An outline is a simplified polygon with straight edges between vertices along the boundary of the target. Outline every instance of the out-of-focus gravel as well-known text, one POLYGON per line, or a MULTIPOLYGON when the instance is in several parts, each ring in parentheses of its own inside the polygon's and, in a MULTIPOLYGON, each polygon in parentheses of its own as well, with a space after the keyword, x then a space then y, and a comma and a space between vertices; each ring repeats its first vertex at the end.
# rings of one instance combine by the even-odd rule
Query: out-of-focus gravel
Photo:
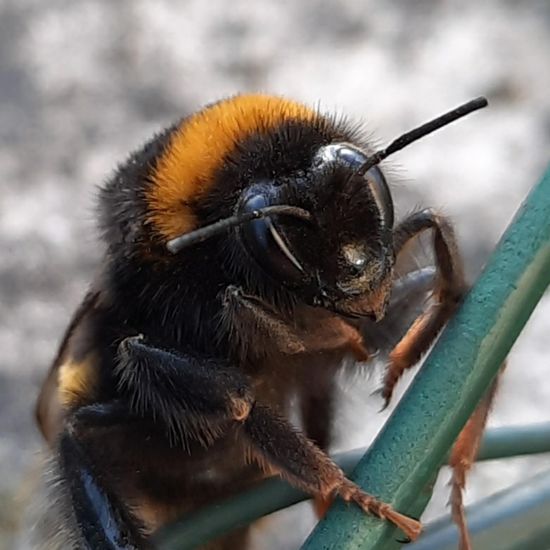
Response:
MULTIPOLYGON (((311 102, 365 121, 377 139, 383 141, 475 95, 487 94, 492 107, 405 150, 393 160, 394 190, 402 212, 422 203, 439 207, 454 218, 471 277, 476 274, 529 187, 543 171, 550 152, 550 6, 546 1, 459 1, 380 2, 356 0, 325 2, 191 0, 179 3, 147 0, 120 1, 0 0, 0 344, 0 546, 10 547, 26 485, 41 442, 33 423, 32 410, 36 393, 69 317, 83 293, 98 256, 94 218, 94 190, 125 155, 165 124, 209 101, 241 91, 262 90, 311 102)), ((491 422, 492 426, 550 420, 550 385, 548 381, 550 300, 545 298, 515 347, 491 422)), ((364 445, 374 436, 385 416, 376 414, 380 404, 370 397, 376 378, 354 386, 344 384, 346 429, 340 428, 339 448, 364 445)), ((467 493, 470 502, 550 465, 548 456, 477 466, 467 493)), ((284 512, 278 522, 264 526, 256 548, 294 548, 311 526, 311 515, 307 508, 284 512)), ((441 514, 447 497, 443 486, 439 488, 428 516, 441 514)))

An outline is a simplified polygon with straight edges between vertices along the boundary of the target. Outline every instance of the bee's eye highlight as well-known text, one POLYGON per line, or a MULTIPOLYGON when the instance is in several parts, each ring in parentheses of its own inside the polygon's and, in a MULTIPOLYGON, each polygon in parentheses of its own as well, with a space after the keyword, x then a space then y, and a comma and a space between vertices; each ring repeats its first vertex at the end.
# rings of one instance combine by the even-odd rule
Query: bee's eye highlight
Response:
POLYGON ((348 166, 353 169, 359 169, 367 160, 367 158, 363 152, 353 146, 343 143, 333 143, 320 148, 314 160, 314 165, 318 167, 324 164, 338 163, 348 166))
MULTIPOLYGON (((286 283, 295 283, 303 278, 304 269, 287 244, 270 217, 266 217, 245 224, 239 227, 239 234, 245 248, 261 267, 265 271, 271 276, 286 283)), ((240 210, 244 212, 251 212, 269 206, 266 195, 259 193, 250 195, 242 204, 240 210)))

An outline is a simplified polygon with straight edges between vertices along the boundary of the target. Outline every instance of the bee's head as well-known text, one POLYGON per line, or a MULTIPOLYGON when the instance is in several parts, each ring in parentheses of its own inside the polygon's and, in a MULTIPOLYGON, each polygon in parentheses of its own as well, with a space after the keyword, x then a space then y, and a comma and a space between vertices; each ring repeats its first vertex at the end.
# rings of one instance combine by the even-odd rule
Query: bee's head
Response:
MULTIPOLYGON (((384 175, 378 164, 389 155, 427 134, 485 105, 484 97, 471 101, 403 135, 384 149, 370 153, 357 134, 344 123, 322 117, 319 113, 293 102, 262 96, 243 96, 218 105, 205 113, 209 123, 205 125, 204 139, 208 139, 207 155, 197 156, 197 151, 192 151, 187 159, 202 169, 213 159, 224 158, 222 170, 214 171, 201 180, 211 186, 202 205, 215 205, 214 214, 206 224, 168 239, 167 247, 174 254, 220 233, 233 232, 248 261, 252 261, 272 282, 285 287, 311 305, 319 306, 344 315, 382 317, 389 297, 394 259, 392 236, 394 217, 392 198, 384 175), (227 210, 220 220, 220 204, 227 210)), ((166 207, 158 218, 160 224, 175 218, 165 217, 166 207)), ((198 120, 191 128, 193 138, 197 137, 198 120)), ((198 197, 197 187, 193 187, 192 200, 198 197)), ((165 163, 166 172, 171 172, 171 163, 165 163)), ((160 196, 159 203, 166 203, 165 196, 160 196)), ((183 201, 186 207, 193 203, 183 201)))
POLYGON ((323 116, 317 111, 285 99, 260 95, 250 95, 231 98, 209 106, 164 132, 131 158, 102 192, 103 225, 111 256, 124 264, 136 257, 135 265, 142 270, 144 259, 149 259, 156 272, 169 270, 173 281, 197 262, 196 251, 201 250, 211 263, 200 261, 197 272, 210 276, 209 269, 216 269, 220 257, 228 258, 225 268, 231 276, 249 283, 261 279, 258 288, 274 287, 286 290, 307 303, 347 315, 382 317, 388 298, 394 260, 392 233, 394 218, 392 198, 384 174, 378 165, 384 158, 422 136, 486 104, 484 99, 474 100, 400 137, 383 150, 371 152, 357 131, 341 120, 323 116), (194 247, 216 235, 215 246, 194 247))
POLYGON ((383 314, 388 295, 394 258, 392 242, 392 231, 394 214, 391 195, 384 175, 378 166, 374 166, 363 174, 360 170, 369 157, 360 147, 346 142, 335 142, 319 146, 313 154, 310 166, 299 174, 255 182, 243 191, 238 202, 236 214, 247 214, 277 205, 288 204, 306 211, 309 216, 299 217, 290 213, 256 219, 237 228, 238 238, 247 252, 268 276, 297 293, 309 303, 348 315, 369 315, 379 319, 383 314))

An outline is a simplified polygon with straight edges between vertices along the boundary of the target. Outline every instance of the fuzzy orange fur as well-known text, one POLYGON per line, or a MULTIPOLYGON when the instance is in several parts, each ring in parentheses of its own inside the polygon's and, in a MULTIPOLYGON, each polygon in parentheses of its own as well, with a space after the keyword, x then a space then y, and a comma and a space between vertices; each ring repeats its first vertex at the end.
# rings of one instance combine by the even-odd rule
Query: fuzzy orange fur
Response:
POLYGON ((288 120, 312 121, 319 116, 316 111, 306 106, 283 98, 259 94, 236 96, 208 107, 185 120, 172 137, 167 149, 159 159, 152 177, 153 184, 147 195, 150 214, 149 221, 162 236, 169 240, 196 228, 196 218, 190 203, 207 193, 213 182, 215 173, 240 140, 256 132, 265 132, 288 120))

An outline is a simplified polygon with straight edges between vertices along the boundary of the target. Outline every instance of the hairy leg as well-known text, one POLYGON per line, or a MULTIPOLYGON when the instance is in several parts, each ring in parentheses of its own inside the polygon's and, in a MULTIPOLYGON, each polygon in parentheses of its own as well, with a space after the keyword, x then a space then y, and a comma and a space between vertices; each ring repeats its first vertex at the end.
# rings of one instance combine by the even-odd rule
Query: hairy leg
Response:
POLYGON ((476 459, 482 437, 493 400, 498 387, 499 379, 505 367, 504 363, 499 373, 489 389, 460 433, 452 449, 449 464, 452 470, 450 503, 453 519, 459 530, 459 550, 470 550, 472 546, 467 526, 463 500, 463 494, 467 475, 476 459))
POLYGON ((192 439, 207 446, 224 433, 232 422, 243 420, 249 413, 254 401, 247 379, 239 371, 216 360, 174 353, 151 346, 140 336, 125 339, 119 346, 119 362, 115 372, 119 376, 118 385, 120 393, 127 398, 130 411, 137 416, 153 417, 162 426, 173 445, 187 447, 192 439))
POLYGON ((428 230, 432 230, 434 235, 433 245, 435 253, 436 273, 433 291, 434 304, 424 313, 415 320, 405 335, 390 354, 390 360, 383 384, 382 393, 386 406, 390 400, 397 382, 405 371, 417 363, 429 348, 445 324, 457 308, 466 290, 461 259, 459 255, 453 230, 448 221, 430 210, 425 210, 406 218, 394 231, 394 244, 397 255, 413 239, 428 230))
MULTIPOLYGON (((428 230, 433 231, 434 238, 433 243, 435 255, 436 275, 433 291, 434 304, 415 320, 405 335, 390 354, 390 361, 384 381, 382 395, 387 406, 391 398, 395 385, 405 371, 415 365, 427 351, 462 300, 467 290, 461 261, 452 227, 446 219, 430 210, 425 210, 411 216, 403 221, 395 230, 395 249, 398 254, 408 242, 428 230)), ((495 394, 498 381, 496 380, 482 400, 459 435, 452 451, 449 463, 453 471, 451 504, 453 517, 459 529, 460 535, 460 550, 469 550, 471 545, 464 515, 463 494, 466 476, 476 457, 481 439, 495 394)))
POLYGON ((339 496, 347 502, 354 502, 366 512, 393 523, 398 527, 412 540, 417 539, 422 527, 419 522, 396 511, 389 505, 366 493, 354 483, 346 478, 342 471, 324 452, 270 408, 257 403, 244 423, 243 428, 250 445, 250 452, 262 467, 271 472, 277 472, 295 486, 317 497, 327 499, 333 496, 339 496))
POLYGON ((233 337, 234 343, 240 350, 241 355, 245 357, 259 348, 263 354, 280 354, 291 355, 310 354, 328 351, 343 350, 350 353, 359 361, 368 361, 369 354, 364 345, 362 336, 356 328, 338 316, 316 308, 304 308, 293 313, 292 319, 287 319, 284 314, 275 310, 258 297, 244 293, 239 287, 232 286, 227 288, 224 298, 224 321, 233 337), (249 346, 250 339, 260 343, 253 350, 249 346))
POLYGON ((64 497, 61 516, 79 548, 122 550, 150 548, 143 527, 113 487, 125 473, 111 474, 111 464, 131 462, 133 470, 140 470, 139 455, 131 457, 132 450, 126 448, 127 441, 159 435, 176 447, 184 447, 194 441, 206 447, 231 425, 247 416, 252 404, 246 381, 238 372, 225 368, 213 361, 200 362, 194 358, 180 357, 168 352, 147 346, 140 336, 124 340, 119 349, 119 364, 117 368, 121 398, 111 402, 80 407, 67 417, 57 445, 57 464, 64 497), (113 438, 120 442, 115 445, 113 438))

